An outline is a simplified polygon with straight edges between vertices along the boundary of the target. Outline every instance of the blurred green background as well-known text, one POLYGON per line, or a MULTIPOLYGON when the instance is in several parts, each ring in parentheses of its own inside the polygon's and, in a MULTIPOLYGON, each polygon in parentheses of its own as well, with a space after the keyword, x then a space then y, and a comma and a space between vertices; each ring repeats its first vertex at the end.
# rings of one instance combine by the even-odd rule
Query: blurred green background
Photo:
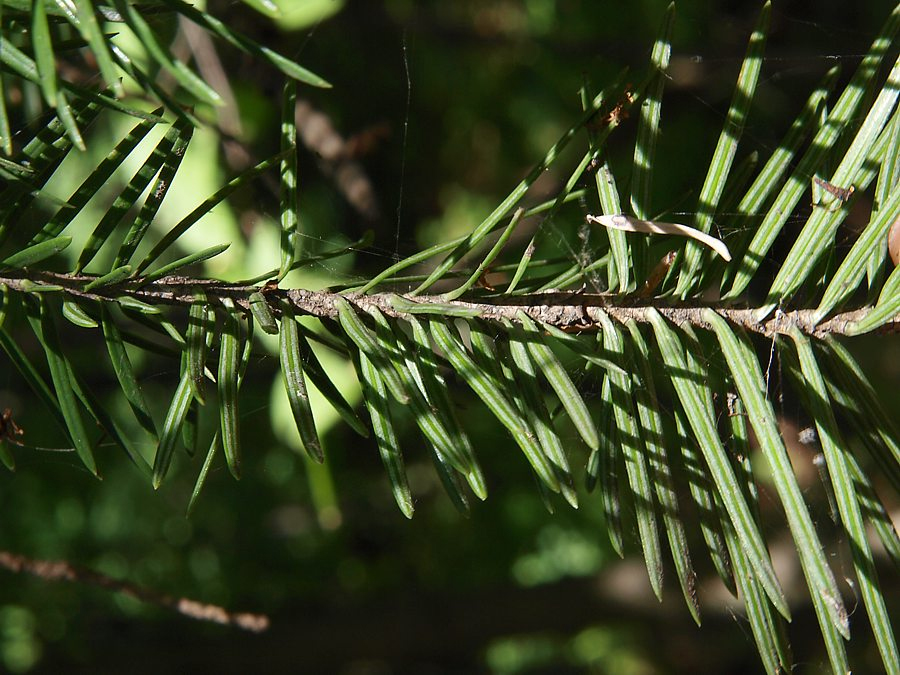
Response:
MULTIPOLYGON (((324 468, 310 466, 299 454, 271 343, 263 341, 242 388, 245 477, 237 484, 217 462, 191 519, 184 512, 203 457, 180 456, 169 482, 158 492, 112 447, 101 451, 102 483, 92 478, 70 454, 17 450, 18 472, 0 474, 0 548, 38 558, 61 559, 162 592, 271 616, 272 628, 261 636, 201 623, 98 589, 0 572, 0 668, 10 672, 305 672, 356 675, 400 673, 604 673, 760 672, 750 629, 715 581, 698 535, 691 548, 701 581, 704 628, 694 627, 671 574, 664 603, 656 603, 637 557, 621 563, 608 545, 596 496, 581 495, 583 508, 547 514, 525 464, 502 429, 478 403, 463 401, 463 413, 489 480, 490 497, 463 519, 444 495, 415 429, 406 421, 403 442, 417 514, 409 523, 395 507, 376 450, 319 407, 317 413, 328 460, 324 468)), ((290 284, 307 287, 355 283, 422 247, 468 231, 494 207, 580 113, 578 90, 587 78, 597 91, 629 66, 626 82, 640 80, 667 2, 620 3, 567 0, 462 0, 458 1, 280 0, 286 17, 273 23, 240 3, 209 2, 211 12, 332 81, 333 90, 299 90, 312 115, 306 128, 312 134, 324 121, 348 143, 337 161, 312 142, 302 153, 300 180, 306 252, 313 253, 375 232, 372 248, 291 276, 290 284), (353 188, 368 196, 363 209, 341 190, 353 188), (346 177, 351 160, 362 173, 346 177)), ((653 198, 655 210, 690 211, 697 198, 759 3, 680 1, 673 36, 673 64, 663 106, 663 133, 653 198)), ((764 162, 825 70, 839 64, 846 81, 892 7, 891 1, 856 3, 826 1, 776 3, 761 84, 738 159, 758 150, 764 162)), ((236 171, 277 151, 280 76, 219 44, 216 51, 230 79, 235 105, 219 118, 221 129, 196 134, 180 177, 165 204, 162 225, 174 222, 236 171)), ((185 246, 188 251, 230 240, 233 247, 206 272, 237 280, 277 265, 277 188, 271 176, 215 211, 185 246)), ((43 421, 47 414, 3 357, 0 361, 0 408, 11 407, 31 446, 59 447, 64 437, 43 421)), ((67 327, 66 348, 95 391, 115 394, 112 372, 89 364, 106 361, 101 340, 89 331, 67 327)), ((791 633, 799 672, 820 672, 827 663, 809 604, 800 596, 791 633)), ((71 160, 54 189, 65 195, 124 132, 124 120, 109 118, 90 132, 97 150, 71 160)), ((139 363, 146 395, 162 416, 177 380, 177 363, 147 356, 139 363)), ((898 362, 877 341, 856 347, 880 391, 897 392, 898 362)), ((591 254, 576 237, 580 205, 573 206, 574 219, 554 223, 551 238, 568 255, 591 254)), ((876 672, 879 662, 860 616, 850 656, 860 672, 876 672)), ((574 152, 536 185, 533 200, 555 193, 575 163, 574 152)), ((801 482, 826 533, 830 524, 821 486, 813 470, 801 482)), ((610 147, 613 169, 630 161, 633 125, 627 122, 610 147)), ((12 111, 24 133, 42 122, 27 90, 12 111)), ((325 363, 349 396, 359 398, 351 368, 334 358, 325 363)), ((790 589, 791 552, 773 524, 773 555, 785 568, 790 589)), ((782 412, 787 423, 803 424, 789 396, 782 412)), ((181 40, 177 27, 158 15, 153 26, 181 40)), ((583 466, 586 454, 570 433, 573 465, 583 466)), ((896 602, 897 585, 888 574, 884 587, 896 602)), ((838 576, 852 567, 837 555, 838 576)), ((811 465, 811 456, 794 456, 801 468, 811 465)), ((98 194, 94 216, 108 203, 98 194)), ((885 401, 900 409, 895 392, 885 401)), ((197 113, 214 123, 212 110, 197 113)), ((509 245, 519 252, 528 239, 509 245)))

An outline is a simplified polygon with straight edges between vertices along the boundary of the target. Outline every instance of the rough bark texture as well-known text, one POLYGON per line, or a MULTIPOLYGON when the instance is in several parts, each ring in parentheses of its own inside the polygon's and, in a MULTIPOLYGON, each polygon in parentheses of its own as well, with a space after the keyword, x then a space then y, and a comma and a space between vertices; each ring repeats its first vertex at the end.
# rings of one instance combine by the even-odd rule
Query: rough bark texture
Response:
MULTIPOLYGON (((361 295, 350 293, 341 295, 363 309, 378 307, 385 315, 397 317, 405 315, 391 303, 397 296, 424 305, 438 305, 448 309, 443 315, 464 314, 488 320, 515 319, 518 312, 523 311, 535 320, 571 332, 587 332, 600 330, 600 315, 604 312, 617 321, 633 319, 639 322, 648 322, 647 309, 652 307, 676 324, 688 323, 701 328, 709 328, 701 314, 709 306, 726 319, 748 331, 770 337, 796 326, 804 333, 815 337, 846 334, 853 323, 865 317, 871 308, 860 308, 839 313, 824 321, 815 323, 816 309, 777 311, 763 322, 756 319, 757 308, 736 308, 705 304, 673 304, 629 296, 584 293, 575 291, 550 291, 545 293, 516 296, 497 296, 475 300, 446 301, 441 295, 421 296, 387 293, 361 295)), ((235 305, 249 313, 249 295, 259 291, 268 299, 273 313, 280 314, 276 300, 290 300, 296 313, 325 318, 337 318, 334 301, 339 293, 224 283, 220 281, 171 276, 146 284, 139 279, 85 291, 84 286, 96 277, 81 275, 31 272, 28 279, 8 272, 0 276, 0 283, 18 291, 34 291, 36 286, 57 286, 71 297, 114 302, 118 297, 127 296, 148 304, 187 307, 196 301, 196 294, 201 288, 208 302, 218 304, 225 298, 231 298, 235 305)), ((900 331, 900 317, 895 317, 874 332, 885 334, 900 331)))

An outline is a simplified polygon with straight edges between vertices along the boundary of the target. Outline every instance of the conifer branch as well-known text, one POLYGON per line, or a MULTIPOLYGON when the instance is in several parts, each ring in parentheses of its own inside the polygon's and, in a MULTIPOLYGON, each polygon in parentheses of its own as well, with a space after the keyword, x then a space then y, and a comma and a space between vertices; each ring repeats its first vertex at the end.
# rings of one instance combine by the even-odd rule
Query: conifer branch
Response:
MULTIPOLYGON (((622 323, 629 320, 645 323, 649 322, 648 310, 653 309, 678 325, 685 323, 708 330, 709 324, 703 318, 703 311, 711 309, 734 325, 768 338, 785 333, 795 327, 805 334, 815 337, 850 334, 851 325, 865 318, 872 308, 866 307, 841 312, 823 322, 816 322, 818 311, 813 309, 778 311, 770 319, 760 322, 755 319, 758 307, 725 307, 720 303, 673 303, 666 299, 653 299, 610 293, 586 293, 578 291, 549 291, 525 295, 489 297, 448 301, 442 295, 420 295, 413 297, 394 293, 354 294, 226 283, 221 281, 172 275, 146 284, 139 278, 97 288, 86 289, 96 276, 32 271, 28 278, 11 270, 0 274, 0 282, 13 290, 27 292, 35 290, 35 285, 57 287, 72 298, 97 301, 112 301, 127 296, 150 305, 189 308, 196 300, 196 291, 200 287, 211 304, 222 305, 227 298, 243 311, 250 313, 250 294, 263 293, 274 315, 280 316, 282 302, 289 302, 295 313, 330 319, 337 318, 336 298, 344 297, 363 309, 375 307, 389 317, 402 317, 410 313, 399 309, 413 302, 425 313, 439 313, 445 316, 462 316, 492 321, 515 320, 520 310, 541 323, 570 332, 590 332, 600 330, 603 313, 622 323)), ((895 316, 873 333, 888 334, 900 332, 900 316, 895 316)))

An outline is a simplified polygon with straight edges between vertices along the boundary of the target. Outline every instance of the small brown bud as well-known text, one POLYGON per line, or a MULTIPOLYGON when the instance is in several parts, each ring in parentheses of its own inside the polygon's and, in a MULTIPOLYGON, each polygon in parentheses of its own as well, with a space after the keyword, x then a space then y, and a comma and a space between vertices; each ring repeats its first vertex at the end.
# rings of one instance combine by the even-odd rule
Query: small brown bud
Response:
POLYGON ((897 218, 894 222, 888 233, 888 249, 890 257, 894 264, 896 266, 900 265, 900 218, 897 218))

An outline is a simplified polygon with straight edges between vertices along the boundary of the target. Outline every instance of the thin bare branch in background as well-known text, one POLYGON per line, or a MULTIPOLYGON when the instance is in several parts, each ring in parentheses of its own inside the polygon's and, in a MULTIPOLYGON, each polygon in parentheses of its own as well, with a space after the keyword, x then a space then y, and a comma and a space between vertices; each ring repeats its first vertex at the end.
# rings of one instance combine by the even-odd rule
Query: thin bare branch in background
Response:
POLYGON ((385 135, 386 131, 381 127, 376 137, 370 132, 366 138, 361 135, 348 141, 335 129, 329 117, 322 112, 317 110, 307 101, 298 100, 295 109, 295 118, 299 136, 304 145, 319 157, 322 170, 327 175, 332 176, 338 189, 348 202, 362 215, 369 220, 378 220, 380 210, 374 189, 362 166, 355 158, 371 148, 375 142, 385 135))
POLYGON ((270 624, 269 616, 242 612, 231 612, 219 606, 182 597, 173 597, 98 573, 87 569, 76 567, 65 561, 38 560, 5 551, 0 551, 0 567, 15 573, 27 573, 48 581, 66 581, 82 583, 124 594, 135 599, 164 608, 169 609, 192 619, 232 626, 252 632, 261 632, 267 630, 270 624))

